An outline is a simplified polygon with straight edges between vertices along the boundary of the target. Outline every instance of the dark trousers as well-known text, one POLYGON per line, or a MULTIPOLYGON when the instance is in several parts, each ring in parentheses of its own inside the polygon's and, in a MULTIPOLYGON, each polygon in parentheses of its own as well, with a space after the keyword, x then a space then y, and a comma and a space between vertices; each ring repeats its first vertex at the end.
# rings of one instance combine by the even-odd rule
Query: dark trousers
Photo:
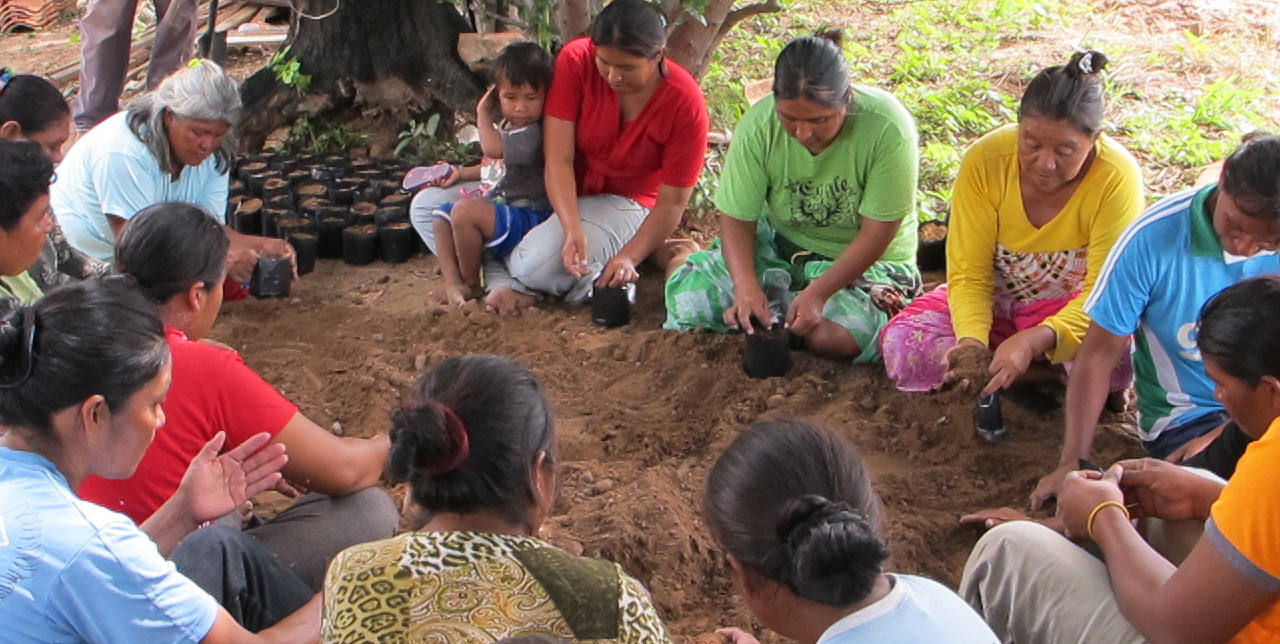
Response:
POLYGON ((324 575, 328 564, 337 553, 352 545, 391 537, 399 526, 398 510, 385 492, 375 487, 341 497, 331 497, 314 493, 308 494, 270 520, 243 531, 227 525, 214 525, 192 532, 178 546, 170 558, 179 570, 213 596, 244 628, 255 632, 271 626, 298 609, 323 587, 324 575))

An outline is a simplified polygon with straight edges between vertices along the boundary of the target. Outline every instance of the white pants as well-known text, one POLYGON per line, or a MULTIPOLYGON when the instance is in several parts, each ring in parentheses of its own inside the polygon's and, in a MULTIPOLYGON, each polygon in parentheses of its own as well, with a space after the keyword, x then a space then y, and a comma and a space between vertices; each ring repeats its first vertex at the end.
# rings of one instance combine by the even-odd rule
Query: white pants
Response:
MULTIPOLYGON (((587 244, 587 263, 590 270, 586 276, 576 277, 565 270, 561 257, 564 240, 564 232, 558 217, 553 216, 530 231, 513 250, 504 263, 487 260, 483 264, 486 291, 505 286, 524 293, 545 293, 560 297, 569 303, 581 303, 589 299, 592 284, 607 261, 615 256, 634 236, 650 210, 631 199, 616 195, 596 195, 578 198, 578 207, 587 244)), ((431 211, 439 205, 457 199, 459 188, 470 188, 472 184, 456 184, 448 189, 428 188, 420 191, 411 202, 410 213, 412 223, 434 254, 436 250, 431 211)))

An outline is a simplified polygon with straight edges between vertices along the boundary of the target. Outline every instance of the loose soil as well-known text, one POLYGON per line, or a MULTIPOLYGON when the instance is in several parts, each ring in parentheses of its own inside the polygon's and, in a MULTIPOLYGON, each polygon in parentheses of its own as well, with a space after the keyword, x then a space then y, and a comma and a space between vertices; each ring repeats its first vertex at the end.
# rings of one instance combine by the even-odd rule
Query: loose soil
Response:
MULTIPOLYGON (((509 355, 532 367, 553 398, 558 424, 561 471, 561 495, 544 536, 572 551, 616 560, 650 587, 660 611, 680 641, 712 643, 717 625, 751 625, 750 617, 735 598, 725 566, 698 513, 701 489, 712 461, 748 422, 785 415, 809 418, 844 434, 863 450, 886 506, 886 532, 893 551, 890 569, 928 575, 954 586, 978 531, 958 524, 961 513, 1001 504, 1023 507, 1035 481, 1055 465, 1063 420, 1060 410, 1046 418, 1006 403, 1007 441, 991 446, 974 434, 972 416, 977 394, 905 395, 894 390, 879 366, 836 363, 796 351, 787 377, 753 381, 742 372, 743 335, 681 334, 662 330, 661 282, 651 269, 642 279, 631 325, 605 330, 591 323, 589 307, 547 306, 512 317, 489 314, 476 301, 459 311, 434 303, 442 284, 432 256, 419 256, 405 264, 350 267, 337 260, 319 260, 316 271, 294 284, 293 299, 226 303, 213 336, 238 348, 245 360, 320 425, 351 437, 385 432, 390 414, 420 372, 450 356, 475 352, 509 355)), ((1139 452, 1128 431, 1132 418, 1106 416, 1095 461, 1104 464, 1139 452)), ((405 506, 405 527, 413 526, 418 512, 405 506)), ((391 493, 403 502, 403 485, 391 493)))
MULTIPOLYGON (((786 415, 809 418, 844 434, 862 450, 886 506, 886 535, 893 551, 889 569, 931 576, 954 587, 978 530, 957 524, 961 513, 1004 504, 1022 508, 1037 479, 1056 465, 1063 421, 1062 411, 1027 410, 1008 400, 1003 408, 1010 438, 994 446, 978 438, 973 429, 974 392, 908 396, 894 390, 879 366, 833 362, 793 352, 794 366, 787 377, 752 381, 741 368, 742 336, 662 331, 661 282, 647 269, 630 326, 605 330, 591 324, 588 308, 553 305, 505 318, 489 314, 477 303, 456 311, 435 303, 443 284, 433 258, 421 255, 404 264, 351 267, 338 260, 320 260, 314 272, 294 284, 291 299, 227 302, 212 335, 238 349, 247 362, 320 425, 346 436, 367 436, 386 431, 389 415, 421 372, 449 356, 477 352, 509 355, 532 367, 553 398, 558 419, 561 495, 543 536, 569 550, 615 560, 650 587, 659 610, 679 641, 712 644, 717 626, 758 627, 735 597, 723 560, 698 514, 700 492, 713 459, 748 422, 786 415)), ((1273 51, 1277 17, 1265 0, 1106 0, 1100 8, 1123 7, 1127 25, 1070 25, 1024 44, 1046 50, 1039 60, 1053 61, 1085 35, 1132 48, 1162 37, 1171 41, 1183 31, 1235 35, 1243 48, 1222 47, 1225 56, 1273 51)), ((74 20, 40 33, 0 37, 0 61, 20 72, 46 72, 79 56, 74 20)), ((1133 417, 1104 414, 1094 461, 1103 465, 1141 452, 1132 437, 1133 417)), ((1161 69, 1144 78, 1147 85, 1179 84, 1192 90, 1217 73, 1214 69, 1161 69)), ((233 49, 229 70, 241 79, 265 63, 271 48, 233 49)), ((843 4, 849 15, 832 16, 832 24, 874 25, 879 3, 843 4)), ((1167 177, 1147 164, 1148 186, 1170 186, 1182 177, 1167 177)), ((404 527, 416 525, 417 509, 404 502, 404 527)), ((1144 65, 1131 65, 1114 73, 1137 75, 1144 65)), ((696 238, 715 234, 694 221, 696 238)), ((389 490, 402 503, 403 485, 389 490)), ((779 641, 766 631, 762 641, 779 641)), ((1048 392, 1061 401, 1061 389, 1048 392)))

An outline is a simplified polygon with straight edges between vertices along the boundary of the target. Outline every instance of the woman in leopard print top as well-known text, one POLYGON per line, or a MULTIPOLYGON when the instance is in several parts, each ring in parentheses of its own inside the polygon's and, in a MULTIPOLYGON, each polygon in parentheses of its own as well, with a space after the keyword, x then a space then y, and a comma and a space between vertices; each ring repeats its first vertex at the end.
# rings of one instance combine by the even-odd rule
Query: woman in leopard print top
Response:
POLYGON ((322 641, 327 642, 377 642, 485 644, 520 635, 546 635, 574 642, 665 643, 670 639, 643 586, 614 563, 572 555, 536 537, 539 527, 549 515, 556 491, 554 422, 545 393, 529 371, 512 360, 496 356, 466 356, 445 361, 424 378, 392 420, 389 472, 397 479, 409 481, 413 498, 431 517, 422 530, 346 549, 333 560, 326 577, 322 641))

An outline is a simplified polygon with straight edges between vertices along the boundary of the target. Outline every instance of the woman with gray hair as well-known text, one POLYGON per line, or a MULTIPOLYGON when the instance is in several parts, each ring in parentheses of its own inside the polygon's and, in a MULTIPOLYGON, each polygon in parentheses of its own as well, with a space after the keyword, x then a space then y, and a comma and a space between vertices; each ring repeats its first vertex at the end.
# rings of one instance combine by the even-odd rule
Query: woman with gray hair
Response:
MULTIPOLYGON (((97 259, 110 261, 117 236, 129 219, 144 208, 161 202, 182 201, 199 205, 224 223, 234 142, 229 133, 242 117, 242 105, 233 79, 216 64, 201 59, 169 76, 154 90, 138 97, 127 109, 107 119, 80 138, 65 157, 51 191, 51 203, 72 245, 97 259)), ((242 235, 226 228, 231 240, 229 277, 237 284, 248 280, 257 254, 292 256, 291 246, 280 240, 242 235)))

